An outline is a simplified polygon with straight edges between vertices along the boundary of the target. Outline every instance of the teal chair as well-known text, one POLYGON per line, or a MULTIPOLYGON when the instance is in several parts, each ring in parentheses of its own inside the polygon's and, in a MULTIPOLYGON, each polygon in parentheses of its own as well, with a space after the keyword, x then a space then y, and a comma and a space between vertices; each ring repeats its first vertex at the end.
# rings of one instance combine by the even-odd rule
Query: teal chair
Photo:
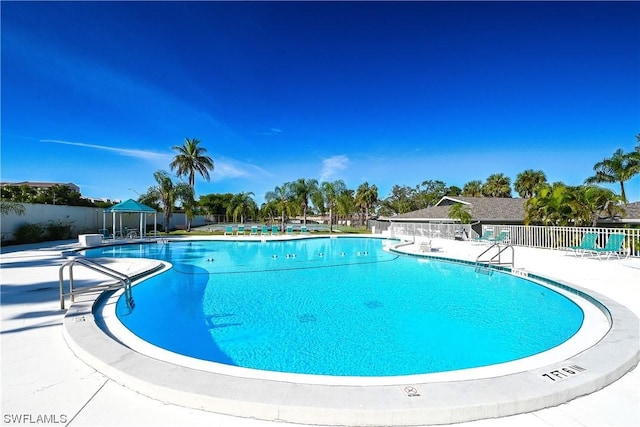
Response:
POLYGON ((508 243, 509 239, 509 231, 507 230, 502 230, 497 237, 493 238, 489 238, 489 241, 496 243, 508 243))
POLYGON ((303 225, 300 230, 301 234, 306 234, 308 231, 307 227, 303 225))
POLYGON ((262 225, 261 231, 261 235, 263 235, 264 236, 269 234, 269 229, 267 225, 262 225))
POLYGON ((273 225, 272 227, 271 234, 274 235, 278 235, 279 233, 278 227, 277 225, 273 225))
POLYGON ((250 233, 250 235, 257 236, 258 234, 258 227, 254 225, 255 226, 251 226, 250 233))
POLYGON ((569 250, 573 251, 575 257, 579 252, 583 256, 588 252, 597 250, 597 243, 598 233, 585 233, 582 239, 580 244, 576 246, 570 246, 569 250))
POLYGON ((286 234, 293 234, 293 227, 291 225, 287 225, 286 230, 286 234))
POLYGON ((233 227, 231 226, 226 226, 225 232, 224 235, 233 235, 233 227))
POLYGON ((493 237, 493 230, 491 229, 485 229, 480 237, 473 239, 476 242, 490 242, 493 237))
POLYGON ((605 245, 603 248, 595 248, 589 251, 589 252, 597 254, 598 258, 602 260, 601 255, 607 254, 607 260, 611 255, 615 255, 619 260, 622 248, 625 238, 625 234, 618 233, 614 233, 609 236, 605 245))
POLYGON ((245 226, 243 225, 238 225, 237 230, 237 235, 241 235, 240 234, 244 235, 245 233, 245 226))

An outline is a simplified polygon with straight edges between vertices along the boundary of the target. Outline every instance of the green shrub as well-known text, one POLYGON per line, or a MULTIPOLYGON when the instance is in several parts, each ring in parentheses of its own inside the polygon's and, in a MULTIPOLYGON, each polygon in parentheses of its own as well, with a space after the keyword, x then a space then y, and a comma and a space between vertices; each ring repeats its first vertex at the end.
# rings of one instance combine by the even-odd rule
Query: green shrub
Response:
POLYGON ((71 222, 57 221, 51 221, 45 225, 46 232, 46 236, 48 240, 66 240, 72 238, 72 234, 73 226, 71 222))
POLYGON ((39 242, 43 240, 45 232, 45 228, 41 224, 29 223, 24 223, 17 228, 14 233, 16 239, 18 243, 30 243, 39 242))

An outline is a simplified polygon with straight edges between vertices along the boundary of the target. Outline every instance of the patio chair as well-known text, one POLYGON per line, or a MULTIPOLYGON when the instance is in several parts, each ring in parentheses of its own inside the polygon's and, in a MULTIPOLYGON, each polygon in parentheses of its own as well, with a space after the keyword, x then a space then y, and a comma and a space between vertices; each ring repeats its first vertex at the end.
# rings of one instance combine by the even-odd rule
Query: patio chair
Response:
POLYGON ((279 234, 279 230, 277 225, 274 225, 272 226, 271 235, 277 235, 279 234))
POLYGON ((264 236, 269 234, 269 230, 267 225, 262 225, 261 230, 261 235, 263 235, 264 236))
POLYGON ((598 259, 602 259, 600 256, 606 254, 608 260, 611 255, 615 255, 619 259, 622 248, 625 238, 625 234, 618 233, 610 234, 604 247, 602 248, 595 248, 588 251, 597 255, 598 259))
POLYGON ((238 225, 237 228, 237 235, 241 235, 240 234, 244 235, 245 233, 245 226, 243 225, 238 225))
POLYGON ((579 252, 583 257, 586 252, 595 250, 598 236, 598 233, 585 233, 582 239, 580 244, 576 246, 570 246, 569 249, 574 252, 574 256, 577 256, 579 252))
POLYGON ((233 226, 226 226, 226 228, 224 234, 225 235, 233 235, 233 226))
POLYGON ((308 231, 306 226, 301 226, 300 233, 303 234, 307 233, 308 231))
POLYGON ((478 242, 491 241, 491 240, 493 237, 493 230, 491 229, 485 229, 480 237, 473 239, 474 242, 478 242))
POLYGON ((509 231, 507 230, 502 230, 497 237, 487 239, 491 242, 498 243, 507 243, 509 239, 509 231))
POLYGON ((286 230, 286 234, 293 234, 293 227, 291 225, 287 225, 286 230))
POLYGON ((250 233, 250 235, 257 236, 258 234, 258 227, 254 225, 255 226, 251 226, 250 233))

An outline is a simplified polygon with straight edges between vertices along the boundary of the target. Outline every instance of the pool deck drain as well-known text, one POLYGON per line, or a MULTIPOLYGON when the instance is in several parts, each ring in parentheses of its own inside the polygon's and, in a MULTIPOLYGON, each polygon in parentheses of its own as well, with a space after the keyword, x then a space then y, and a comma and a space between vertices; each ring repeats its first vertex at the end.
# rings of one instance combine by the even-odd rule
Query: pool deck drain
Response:
MULTIPOLYGON (((49 389, 59 392, 60 384, 78 385, 93 381, 98 385, 96 395, 68 412, 72 425, 91 425, 89 415, 92 411, 119 413, 109 400, 99 404, 95 399, 101 395, 112 395, 113 386, 103 381, 109 379, 158 400, 191 408, 201 408, 246 417, 314 424, 378 425, 421 425, 497 417, 512 413, 524 413, 568 401, 577 396, 594 392, 623 376, 637 383, 637 372, 626 373, 638 362, 638 320, 634 313, 609 298, 609 294, 626 303, 637 313, 637 276, 640 266, 636 261, 600 261, 559 258, 564 270, 570 267, 581 269, 579 276, 590 278, 578 280, 599 291, 588 291, 610 309, 614 326, 609 334, 593 348, 566 360, 527 372, 480 380, 380 386, 337 386, 239 378, 208 373, 167 363, 133 352, 109 338, 95 324, 90 300, 74 304, 64 320, 64 331, 72 349, 83 360, 103 374, 80 382, 72 374, 66 382, 40 386, 33 394, 47 394, 49 389), (607 280, 606 286, 595 282, 607 280), (85 322, 74 321, 84 316, 85 322), (625 290, 622 281, 627 281, 625 290)), ((7 321, 19 316, 8 317, 3 309, 3 414, 7 413, 34 399, 15 399, 23 393, 15 372, 25 372, 25 368, 42 372, 32 359, 40 359, 43 367, 66 369, 63 365, 53 365, 44 359, 51 355, 29 353, 29 363, 22 363, 11 341, 13 330, 7 330, 7 321)), ((602 424, 601 420, 617 420, 632 425, 639 422, 637 387, 634 396, 617 395, 608 388, 587 397, 585 401, 600 402, 583 416, 583 425, 602 424), (631 402, 619 411, 606 411, 607 407, 615 406, 614 401, 631 402)), ((267 425, 245 419, 239 424, 235 418, 197 412, 199 421, 218 419, 222 425, 267 425)), ((178 414, 182 409, 171 406, 146 415, 147 425, 156 425, 162 421, 162 413, 178 414)), ((527 264, 527 271, 569 280, 544 263, 539 270, 527 264)), ((570 418, 580 419, 578 405, 572 401, 561 410, 570 418)), ((24 269, 16 268, 3 273, 3 284, 18 285, 13 275, 24 269)), ((559 412, 550 409, 536 412, 539 426, 547 414, 559 412)), ((82 403, 73 397, 75 393, 66 386, 65 399, 82 403)), ((42 335, 47 329, 27 329, 28 333, 42 335)), ((139 425, 142 415, 130 413, 139 425)), ((43 280, 34 278, 31 282, 41 287, 43 280)), ((522 415, 509 420, 532 419, 527 415, 522 415)), ((447 255, 465 257, 450 250, 447 255)), ((3 285, 3 308, 7 301, 3 285)), ((72 359, 68 364, 80 366, 72 359)), ((59 353, 64 350, 55 342, 59 353)), ((96 419, 93 425, 103 424, 96 419)), ((132 399, 140 402, 142 396, 132 399)))

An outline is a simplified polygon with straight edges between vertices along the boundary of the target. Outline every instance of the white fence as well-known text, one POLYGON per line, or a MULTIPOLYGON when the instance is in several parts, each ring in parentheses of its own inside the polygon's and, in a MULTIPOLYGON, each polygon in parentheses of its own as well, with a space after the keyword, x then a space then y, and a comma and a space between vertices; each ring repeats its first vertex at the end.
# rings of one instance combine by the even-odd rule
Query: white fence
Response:
MULTIPOLYGON (((610 235, 614 233, 620 233, 626 236, 623 246, 624 252, 633 257, 640 257, 640 228, 572 227, 506 225, 482 225, 483 232, 491 229, 493 236, 497 236, 504 231, 508 233, 508 242, 513 245, 549 249, 563 249, 580 245, 583 237, 586 233, 594 233, 598 234, 597 247, 604 247, 610 235)), ((407 223, 391 223, 389 230, 389 237, 402 237, 414 240, 422 238, 434 238, 457 239, 466 240, 480 237, 468 224, 407 223)))
MULTIPOLYGON (((72 233, 75 238, 78 234, 95 233, 103 227, 103 208, 57 205, 20 203, 25 207, 25 215, 9 214, 1 217, 0 228, 2 241, 13 239, 15 230, 24 223, 39 224, 53 222, 60 222, 72 225, 72 233)), ((134 228, 139 226, 139 214, 122 214, 123 225, 134 228)), ((171 218, 170 227, 174 228, 186 224, 186 219, 184 213, 174 213, 171 218)), ((191 226, 205 225, 205 219, 201 216, 196 216, 191 226)), ((107 229, 113 227, 111 214, 106 214, 107 229)), ((161 225, 164 221, 162 212, 157 213, 157 222, 161 225)), ((148 215, 146 224, 153 224, 153 215, 148 215)))

